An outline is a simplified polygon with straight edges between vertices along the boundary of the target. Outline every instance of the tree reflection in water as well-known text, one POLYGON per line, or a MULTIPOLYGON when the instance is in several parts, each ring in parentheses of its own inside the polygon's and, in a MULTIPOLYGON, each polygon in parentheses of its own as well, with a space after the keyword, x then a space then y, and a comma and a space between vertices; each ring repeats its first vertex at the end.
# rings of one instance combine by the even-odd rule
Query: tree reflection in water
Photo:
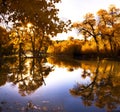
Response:
MULTIPOLYGON (((100 61, 87 61, 70 59, 60 58, 51 57, 49 58, 38 58, 13 58, 9 59, 7 58, 1 59, 0 64, 0 78, 1 78, 0 82, 0 86, 2 86, 6 84, 6 82, 11 82, 14 86, 18 86, 19 94, 20 92, 21 96, 26 96, 31 94, 37 90, 37 89, 43 85, 47 85, 46 84, 44 79, 49 75, 49 73, 53 71, 56 65, 62 67, 67 68, 68 72, 73 72, 77 69, 83 69, 82 73, 78 74, 81 75, 83 79, 81 80, 86 80, 88 77, 91 81, 87 83, 82 83, 78 81, 74 86, 74 87, 69 90, 70 94, 76 97, 80 97, 83 102, 84 106, 93 106, 93 105, 100 108, 106 108, 106 110, 110 112, 120 106, 120 68, 119 70, 120 62, 102 60, 100 61), (51 65, 46 64, 47 62, 53 64, 51 65)), ((49 110, 53 111, 54 105, 50 108, 48 104, 46 107, 42 107, 41 105, 37 106, 34 101, 28 101, 25 106, 24 108, 19 108, 21 109, 25 111, 27 111, 24 109, 33 110, 31 109, 36 110, 45 111, 49 110)), ((8 105, 3 99, 0 103, 3 105, 3 104, 8 105)), ((56 111, 60 110, 60 112, 65 109, 62 106, 56 111)), ((69 80, 69 76, 68 79, 66 80, 69 80)), ((1 106, 2 107, 4 108, 4 106, 1 106)), ((65 83, 66 84, 69 82, 65 83)), ((58 108, 57 106, 56 109, 58 108)))
POLYGON ((106 110, 111 112, 112 110, 117 108, 120 104, 120 73, 119 66, 120 66, 119 62, 110 61, 110 62, 103 60, 102 61, 98 61, 96 65, 95 63, 84 62, 81 67, 84 69, 83 73, 82 75, 84 80, 86 77, 90 77, 91 78, 91 82, 88 84, 81 84, 78 82, 71 90, 70 88, 70 93, 74 96, 80 96, 82 100, 84 105, 86 106, 90 106, 95 105, 97 107, 102 108, 106 108, 106 110), (86 71, 86 69, 89 69, 91 71, 91 75, 90 72, 86 71))
POLYGON ((54 57, 49 57, 48 56, 47 61, 53 65, 58 65, 56 66, 61 67, 68 68, 66 69, 70 72, 72 72, 76 69, 80 68, 81 64, 80 61, 74 59, 74 58, 62 56, 55 56, 57 57, 52 56, 54 57))
POLYGON ((46 66, 45 64, 45 60, 46 62, 45 58, 28 58, 24 59, 20 57, 15 59, 13 58, 14 59, 10 59, 6 61, 5 62, 5 58, 2 62, 4 63, 1 63, 0 68, 0 75, 1 79, 0 82, 0 86, 4 85, 7 82, 12 82, 14 87, 16 85, 17 85, 19 90, 19 93, 23 96, 29 95, 30 94, 34 92, 41 86, 44 84, 45 85, 44 77, 45 79, 52 70, 53 72, 53 66, 46 66), (9 61, 12 60, 11 62, 9 61))
POLYGON ((6 75, 11 74, 11 66, 16 62, 16 58, 0 58, 0 86, 1 86, 5 85, 8 80, 7 76, 8 78, 8 76, 6 75))

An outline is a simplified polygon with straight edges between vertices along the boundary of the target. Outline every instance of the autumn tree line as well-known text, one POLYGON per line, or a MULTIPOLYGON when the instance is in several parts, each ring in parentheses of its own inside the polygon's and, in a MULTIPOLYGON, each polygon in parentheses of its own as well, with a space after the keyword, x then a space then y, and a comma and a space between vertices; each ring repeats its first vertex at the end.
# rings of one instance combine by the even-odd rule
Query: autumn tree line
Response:
POLYGON ((95 15, 91 13, 86 14, 82 22, 78 22, 72 23, 71 20, 63 20, 60 18, 58 16, 59 9, 56 8, 56 4, 62 1, 60 0, 44 0, 38 1, 34 0, 30 2, 28 1, 30 0, 15 0, 17 1, 9 0, 0 0, 0 39, 1 37, 0 46, 0 57, 7 55, 7 56, 15 54, 17 54, 20 56, 25 56, 29 53, 30 53, 35 57, 40 55, 40 53, 46 53, 60 55, 83 56, 102 56, 106 57, 114 56, 118 56, 120 51, 120 41, 119 37, 120 33, 120 9, 115 7, 116 6, 112 5, 107 9, 109 10, 100 9, 97 13, 96 15, 95 15), (69 39, 61 41, 54 41, 50 38, 57 36, 58 32, 59 33, 67 32, 72 29, 76 29, 77 30, 79 35, 83 38, 83 40, 79 39, 74 39, 74 37, 70 37, 69 39))
POLYGON ((111 57, 120 55, 120 34, 120 9, 115 7, 114 5, 111 5, 108 10, 101 9, 98 11, 96 15, 95 15, 91 13, 87 13, 84 17, 83 21, 81 22, 76 22, 72 24, 72 28, 76 29, 77 30, 79 35, 83 38, 83 40, 77 39, 73 39, 72 37, 65 41, 58 42, 54 42, 54 44, 53 45, 49 47, 48 52, 52 53, 63 54, 70 54, 74 56, 78 55, 83 56, 90 56, 94 57, 98 56, 105 57, 111 57))

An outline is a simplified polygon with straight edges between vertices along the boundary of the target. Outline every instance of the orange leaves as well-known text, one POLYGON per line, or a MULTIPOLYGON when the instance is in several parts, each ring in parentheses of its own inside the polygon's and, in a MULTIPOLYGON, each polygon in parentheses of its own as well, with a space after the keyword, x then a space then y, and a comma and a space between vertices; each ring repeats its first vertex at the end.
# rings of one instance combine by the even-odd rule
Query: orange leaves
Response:
POLYGON ((57 42, 59 43, 54 43, 54 45, 50 46, 49 47, 47 52, 50 53, 57 54, 61 54, 73 56, 75 54, 73 53, 80 54, 81 50, 82 41, 78 40, 64 40, 66 41, 57 42))
POLYGON ((98 16, 103 16, 108 14, 106 10, 102 9, 100 9, 97 13, 98 16))
POLYGON ((85 20, 90 20, 94 19, 94 15, 91 13, 87 13, 84 17, 85 20))
POLYGON ((72 25, 73 28, 78 28, 82 26, 82 23, 78 22, 74 22, 72 25))
MULTIPOLYGON (((79 34, 83 35, 83 36, 85 40, 90 37, 93 38, 96 43, 96 47, 98 50, 99 53, 100 47, 101 45, 99 44, 103 44, 103 45, 107 42, 109 42, 110 47, 112 52, 117 49, 114 47, 119 45, 115 45, 118 43, 118 35, 120 35, 119 24, 120 22, 120 9, 117 8, 113 5, 111 5, 108 10, 102 9, 101 9, 97 12, 97 16, 95 17, 92 13, 88 13, 84 16, 84 20, 81 22, 77 22, 73 23, 73 28, 76 28, 77 29, 79 34), (102 42, 104 43, 101 43, 102 42), (116 49, 113 49, 114 48, 116 49)), ((120 42, 120 39, 119 40, 120 42)))
MULTIPOLYGON (((66 21, 60 20, 60 19, 57 14, 59 10, 56 7, 56 3, 58 3, 62 0, 31 0, 33 1, 25 0, 8 0, 7 3, 7 4, 10 4, 6 6, 8 8, 3 12, 2 9, 0 13, 4 13, 4 15, 10 16, 9 17, 9 22, 12 21, 15 26, 17 26, 16 23, 17 22, 25 23, 30 22, 38 28, 42 29, 46 34, 54 36, 58 34, 57 33, 67 32, 67 30, 69 30, 71 26, 70 24, 71 24, 70 20, 66 21)), ((1 5, 0 3, 0 8, 4 8, 1 5)))
POLYGON ((83 21, 81 22, 73 23, 73 27, 76 28, 79 32, 81 34, 86 38, 93 36, 92 37, 98 34, 95 33, 97 33, 97 29, 95 32, 95 30, 97 22, 95 19, 94 15, 91 13, 87 13, 85 16, 83 21))

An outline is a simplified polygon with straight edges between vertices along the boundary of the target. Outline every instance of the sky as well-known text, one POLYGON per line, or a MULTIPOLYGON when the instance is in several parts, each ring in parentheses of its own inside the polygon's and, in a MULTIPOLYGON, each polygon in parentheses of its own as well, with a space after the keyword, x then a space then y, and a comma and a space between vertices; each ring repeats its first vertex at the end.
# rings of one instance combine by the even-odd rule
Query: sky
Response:
MULTIPOLYGON (((120 8, 120 0, 62 0, 62 2, 56 5, 57 7, 58 9, 59 7, 59 12, 58 16, 63 19, 68 19, 72 20, 72 22, 82 21, 83 18, 85 14, 90 12, 91 13, 97 14, 95 13, 100 9, 108 9, 111 4, 113 4, 118 8, 120 8)), ((72 32, 60 34, 58 34, 58 36, 53 39, 57 39, 62 40, 64 39, 67 39, 67 37, 72 36, 76 37, 78 36, 75 31, 72 31, 72 32)))

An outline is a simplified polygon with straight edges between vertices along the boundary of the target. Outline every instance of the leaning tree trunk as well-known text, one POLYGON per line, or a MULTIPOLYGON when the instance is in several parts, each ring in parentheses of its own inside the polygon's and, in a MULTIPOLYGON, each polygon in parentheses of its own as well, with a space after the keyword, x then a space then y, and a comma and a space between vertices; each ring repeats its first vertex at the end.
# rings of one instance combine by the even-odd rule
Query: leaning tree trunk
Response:
POLYGON ((96 36, 95 35, 94 39, 96 43, 97 55, 98 58, 99 56, 99 52, 100 54, 99 47, 99 43, 97 39, 96 40, 96 36))
POLYGON ((43 30, 43 35, 41 37, 40 42, 39 40, 40 45, 38 50, 39 50, 40 53, 42 46, 43 48, 43 42, 45 37, 44 32, 43 30))

